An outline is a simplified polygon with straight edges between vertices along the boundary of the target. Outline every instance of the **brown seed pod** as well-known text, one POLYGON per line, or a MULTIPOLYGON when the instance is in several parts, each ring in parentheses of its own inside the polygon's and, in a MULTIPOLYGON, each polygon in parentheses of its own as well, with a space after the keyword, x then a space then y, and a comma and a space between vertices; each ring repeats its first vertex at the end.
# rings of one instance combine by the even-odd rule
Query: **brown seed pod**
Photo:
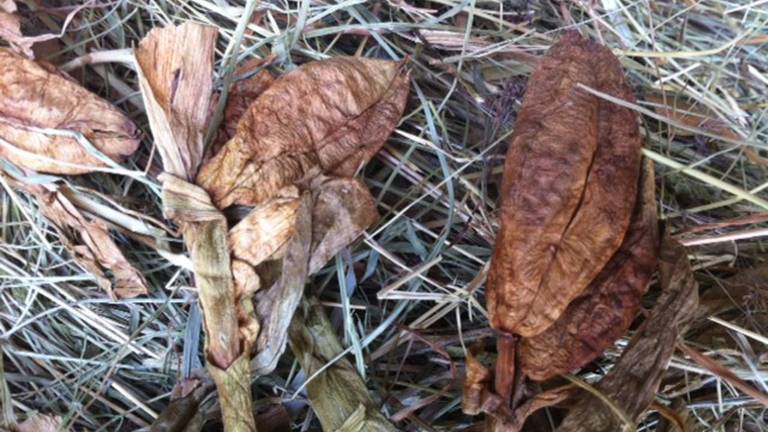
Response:
POLYGON ((621 65, 609 49, 572 33, 563 37, 540 62, 530 79, 507 154, 501 192, 500 229, 496 243, 487 285, 487 304, 492 325, 495 329, 528 337, 541 333, 557 320, 571 301, 581 294, 614 254, 623 240, 634 205, 640 166, 641 145, 636 114, 630 110, 599 98, 578 87, 582 84, 612 96, 631 101, 635 98, 625 81, 621 65))
POLYGON ((347 57, 339 57, 328 60, 308 63, 278 79, 257 98, 240 120, 235 136, 209 161, 203 165, 197 177, 197 183, 206 188, 220 209, 232 204, 255 205, 273 196, 284 186, 307 181, 321 173, 328 173, 340 176, 350 176, 381 147, 401 117, 409 87, 408 75, 398 62, 347 57))
POLYGON ((521 367, 528 377, 535 380, 545 380, 555 375, 567 373, 588 363, 598 356, 611 344, 626 331, 633 320, 657 263, 658 235, 653 170, 650 162, 646 164, 637 203, 628 232, 620 248, 586 290, 570 304, 560 318, 544 332, 522 340, 520 355, 521 367))

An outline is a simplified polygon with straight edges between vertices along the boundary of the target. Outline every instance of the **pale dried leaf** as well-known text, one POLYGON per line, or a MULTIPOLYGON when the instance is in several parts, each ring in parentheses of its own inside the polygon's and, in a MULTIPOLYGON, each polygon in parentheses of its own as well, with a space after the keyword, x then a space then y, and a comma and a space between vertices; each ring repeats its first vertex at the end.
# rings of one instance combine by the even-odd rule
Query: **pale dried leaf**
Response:
POLYGON ((313 274, 318 271, 343 248, 351 243, 378 220, 379 215, 376 209, 375 200, 365 185, 358 180, 347 178, 319 178, 313 185, 312 245, 309 267, 309 274, 313 274))
POLYGON ((227 226, 225 218, 211 203, 206 192, 201 188, 172 175, 165 173, 159 177, 163 184, 163 213, 180 225, 192 260, 199 298, 204 314, 207 339, 207 352, 209 364, 225 369, 240 356, 242 349, 238 324, 237 300, 231 273, 231 267, 226 238, 227 226))
POLYGON ((295 224, 300 201, 297 190, 289 196, 276 197, 257 206, 242 220, 229 231, 228 236, 229 247, 233 257, 246 262, 252 266, 256 266, 274 255, 277 251, 285 246, 295 233, 295 224))
POLYGON ((51 191, 39 186, 24 185, 15 181, 17 186, 36 196, 40 211, 60 235, 60 239, 75 260, 86 270, 94 276, 99 286, 113 298, 131 298, 148 293, 148 285, 141 273, 130 264, 109 234, 108 226, 100 219, 86 217, 65 195, 55 190, 51 191), (106 276, 111 272, 111 277, 106 276))
POLYGON ((373 198, 362 183, 349 178, 321 178, 314 184, 315 188, 303 194, 295 214, 291 216, 295 222, 292 235, 285 249, 285 255, 268 257, 272 259, 281 257, 281 273, 277 281, 268 289, 256 293, 256 314, 263 329, 258 339, 253 367, 261 375, 271 372, 285 347, 288 326, 301 297, 307 276, 321 269, 327 261, 356 238, 378 218, 373 198))
POLYGON ((312 230, 311 212, 312 202, 309 193, 304 193, 301 198, 295 224, 295 232, 287 246, 286 252, 280 265, 281 269, 281 274, 277 281, 270 287, 257 292, 255 298, 255 307, 256 315, 261 326, 261 330, 255 346, 255 355, 252 362, 251 368, 256 376, 265 375, 274 370, 280 357, 285 350, 290 322, 302 296, 308 273, 308 268, 312 230))
POLYGON ((197 181, 210 192, 215 202, 221 209, 233 204, 254 205, 273 197, 284 186, 306 182, 323 172, 349 177, 380 148, 399 120, 404 107, 408 90, 408 74, 403 72, 401 63, 360 58, 337 57, 329 60, 308 63, 278 79, 256 99, 239 123, 235 136, 210 160, 201 168, 197 181))
POLYGON ((290 327, 290 345, 305 374, 314 377, 307 385, 307 392, 310 403, 321 424, 324 431, 343 431, 352 432, 375 431, 393 431, 398 430, 376 409, 376 405, 370 396, 364 382, 352 364, 346 359, 342 358, 318 374, 314 375, 340 353, 343 349, 335 334, 332 326, 319 304, 313 298, 302 301, 290 327))
POLYGON ((190 180, 194 178, 204 153, 204 139, 212 89, 213 60, 217 30, 213 27, 188 22, 181 25, 153 29, 141 41, 135 52, 139 82, 155 142, 162 158, 165 171, 183 179, 190 180))
POLYGON ((61 418, 57 416, 39 414, 35 414, 20 424, 8 427, 8 429, 0 428, 0 432, 8 431, 9 432, 58 432, 62 430, 63 422, 61 418))
POLYGON ((90 152, 86 143, 79 142, 77 138, 78 133, 101 153, 116 161, 134 152, 139 145, 138 130, 132 122, 109 103, 88 91, 64 75, 4 48, 0 48, 0 155, 20 166, 39 171, 61 174, 83 174, 105 166, 105 162, 90 152))
MULTIPOLYGON (((698 298, 698 287, 693 276, 685 248, 667 235, 662 242, 660 258, 660 279, 663 292, 648 318, 632 340, 612 370, 597 384, 596 389, 609 399, 631 419, 636 422, 644 413, 653 399, 672 355, 678 338, 683 334, 694 317, 698 298)), ((621 429, 623 424, 612 410, 596 397, 589 395, 579 399, 559 428, 558 432, 614 432, 621 429)))
POLYGON ((23 54, 28 58, 33 58, 34 55, 31 49, 33 42, 23 36, 21 29, 21 24, 20 17, 16 14, 17 10, 16 3, 12 0, 5 0, 0 3, 0 39, 4 40, 16 51, 23 54))

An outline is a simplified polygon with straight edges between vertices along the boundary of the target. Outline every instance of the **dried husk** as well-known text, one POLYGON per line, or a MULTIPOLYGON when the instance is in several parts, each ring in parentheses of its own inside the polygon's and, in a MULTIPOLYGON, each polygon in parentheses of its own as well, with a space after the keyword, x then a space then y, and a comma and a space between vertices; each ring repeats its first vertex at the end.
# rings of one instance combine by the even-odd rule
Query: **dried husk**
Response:
MULTIPOLYGON (((307 394, 313 410, 317 416, 324 431, 367 432, 388 432, 398 430, 377 410, 375 402, 371 399, 364 382, 352 364, 346 359, 342 358, 315 376, 307 385, 307 394)), ((343 351, 331 324, 317 301, 311 298, 302 301, 290 327, 290 345, 306 376, 312 376, 343 351)))
POLYGON ((139 82, 154 139, 162 159, 165 172, 186 180, 193 180, 204 155, 204 138, 206 131, 212 88, 213 60, 217 28, 188 22, 178 26, 153 29, 141 41, 135 51, 139 82))
POLYGON ((626 236, 620 248, 583 294, 573 301, 558 320, 544 332, 529 338, 523 338, 520 351, 520 365, 528 377, 535 380, 545 380, 556 375, 567 373, 588 363, 598 356, 628 329, 636 314, 642 297, 646 290, 657 263, 658 236, 654 178, 652 164, 647 160, 639 192, 639 198, 626 236))
POLYGON ((408 90, 408 76, 400 63, 373 59, 339 57, 328 60, 308 63, 279 78, 260 95, 240 120, 235 136, 210 160, 201 168, 196 182, 208 190, 217 206, 223 208, 233 204, 256 205, 276 195, 284 186, 308 182, 320 173, 328 173, 339 176, 350 176, 380 148, 399 120, 404 107, 408 90))
POLYGON ((248 363, 259 324, 252 318, 252 310, 244 310, 249 304, 243 297, 251 286, 239 287, 244 290, 239 294, 233 281, 227 239, 227 222, 222 213, 214 206, 205 190, 189 182, 194 178, 204 153, 204 136, 206 131, 212 86, 213 52, 217 32, 215 28, 189 23, 154 29, 141 41, 136 51, 139 82, 154 138, 162 159, 165 173, 159 177, 163 183, 163 200, 164 214, 180 226, 191 258, 204 318, 207 368, 217 386, 225 431, 257 431, 252 409, 251 378, 248 363))
POLYGON ((487 301, 491 324, 496 330, 528 337, 541 333, 559 318, 569 303, 585 290, 614 254, 623 240, 634 205, 640 166, 641 145, 636 113, 596 97, 576 86, 582 84, 627 101, 633 101, 634 97, 624 78, 622 67, 608 48, 569 33, 550 49, 531 76, 507 154, 501 192, 500 230, 498 234, 487 285, 487 301))
MULTIPOLYGON (((698 298, 698 287, 693 276, 685 248, 667 235, 662 241, 659 265, 662 294, 649 316, 635 335, 615 366, 596 386, 596 390, 613 402, 633 422, 639 421, 653 399, 675 348, 676 342, 685 332, 695 314, 698 298)), ((586 395, 577 401, 560 426, 557 432, 614 432, 622 429, 625 424, 604 402, 592 395, 586 395)))
POLYGON ((0 155, 22 167, 39 171, 58 174, 82 174, 107 165, 87 148, 89 144, 104 155, 115 161, 133 153, 139 146, 138 130, 130 120, 109 103, 85 89, 63 74, 4 48, 0 48, 0 155), (82 137, 83 142, 78 141, 78 134, 82 137))

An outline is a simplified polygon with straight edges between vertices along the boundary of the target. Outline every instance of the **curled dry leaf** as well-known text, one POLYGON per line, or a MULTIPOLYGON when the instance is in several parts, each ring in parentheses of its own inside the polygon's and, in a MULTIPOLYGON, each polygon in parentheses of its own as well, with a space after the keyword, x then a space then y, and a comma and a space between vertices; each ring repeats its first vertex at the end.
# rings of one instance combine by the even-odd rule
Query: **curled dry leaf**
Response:
POLYGON ((641 145, 636 114, 630 110, 598 98, 576 86, 582 84, 621 99, 632 101, 634 97, 625 80, 621 66, 609 49, 570 32, 553 46, 531 76, 507 154, 501 192, 500 226, 488 279, 487 300, 491 324, 497 330, 529 337, 542 332, 558 319, 570 302, 581 294, 614 254, 623 240, 634 205, 640 166, 641 145))
POLYGON ((620 248, 585 291, 568 306, 562 316, 544 332, 529 338, 523 338, 520 353, 520 364, 527 376, 535 380, 545 380, 555 375, 567 373, 588 363, 598 356, 628 329, 633 320, 657 263, 658 236, 654 178, 652 165, 649 160, 645 165, 637 201, 628 232, 620 248))
MULTIPOLYGON (((276 282, 270 287, 257 292, 255 299, 257 316, 262 327, 255 349, 257 353, 251 366, 260 376, 272 371, 284 349, 290 321, 301 297, 307 276, 319 271, 331 258, 355 239, 378 218, 374 200, 364 185, 357 180, 345 178, 326 178, 322 177, 313 182, 313 190, 303 193, 296 213, 287 215, 294 220, 293 228, 285 228, 291 233, 286 247, 277 249, 268 259, 282 259, 280 274, 276 282)), ((245 255, 242 251, 232 250, 235 256, 245 255)), ((256 266, 262 262, 252 261, 248 263, 256 266)), ((235 279, 239 284, 239 276, 235 272, 235 279)), ((272 237, 283 237, 283 234, 272 237)), ((268 201, 264 206, 270 206, 268 201)))
POLYGON ((115 161, 134 152, 139 144, 137 129, 131 121, 106 101, 88 91, 64 75, 4 48, 0 48, 0 155, 23 167, 39 171, 60 174, 83 174, 105 166, 105 162, 99 159, 87 149, 87 143, 77 141, 77 133, 81 135, 100 152, 115 161))
POLYGON ((282 187, 310 180, 322 172, 349 177, 380 148, 399 120, 404 107, 408 90, 408 74, 403 71, 400 63, 373 59, 339 57, 328 60, 308 63, 278 79, 258 97, 241 119, 234 137, 209 161, 201 168, 196 182, 208 190, 217 206, 221 209, 232 204, 255 205, 273 197, 282 187))
POLYGON ((300 202, 299 191, 295 188, 286 189, 281 195, 259 205, 250 211, 246 217, 235 225, 228 233, 229 248, 234 258, 244 261, 252 266, 256 266, 270 258, 288 243, 295 233, 295 224, 300 202))
MULTIPOLYGON (((644 413, 653 399, 672 355, 678 338, 683 335, 694 316, 698 300, 698 287, 693 276, 685 248, 667 235, 662 241, 659 265, 662 294, 649 316, 635 335, 615 366, 596 386, 596 390, 610 400, 633 421, 637 421, 644 413)), ((558 432, 614 432, 622 429, 624 424, 606 404, 596 397, 591 395, 579 399, 559 427, 558 432)))
POLYGON ((162 159, 165 171, 185 180, 193 179, 203 158, 205 136, 212 88, 213 58, 217 33, 216 28, 188 22, 178 26, 153 29, 141 41, 135 51, 140 88, 145 103, 151 128, 162 159))
POLYGON ((147 282, 139 271, 131 265, 110 236, 107 224, 98 219, 86 217, 80 210, 61 193, 57 191, 52 191, 36 185, 25 185, 14 182, 22 189, 35 196, 41 212, 57 231, 63 244, 81 266, 95 277, 97 284, 113 298, 131 298, 148 293, 147 282))

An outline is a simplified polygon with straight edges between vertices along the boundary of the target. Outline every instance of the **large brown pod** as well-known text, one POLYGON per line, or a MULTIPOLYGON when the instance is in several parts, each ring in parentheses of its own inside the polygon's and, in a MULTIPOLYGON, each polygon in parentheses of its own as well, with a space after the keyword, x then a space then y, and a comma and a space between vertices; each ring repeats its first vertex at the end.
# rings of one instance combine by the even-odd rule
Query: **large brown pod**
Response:
POLYGON ((520 365, 529 378, 540 381, 579 368, 593 360, 627 330, 636 315, 642 297, 656 268, 659 245, 653 171, 650 161, 645 166, 638 198, 628 232, 620 248, 583 294, 575 299, 560 318, 544 332, 530 338, 523 338, 520 350, 520 365))
POLYGON ((501 191, 500 225, 487 284, 487 303, 492 327, 502 332, 529 337, 543 332, 560 317, 570 302, 584 291, 617 251, 624 238, 634 206, 640 169, 641 147, 637 117, 633 111, 600 98, 581 88, 580 84, 626 101, 634 101, 633 93, 625 80, 621 65, 608 48, 569 32, 551 48, 531 76, 507 154, 501 191))

